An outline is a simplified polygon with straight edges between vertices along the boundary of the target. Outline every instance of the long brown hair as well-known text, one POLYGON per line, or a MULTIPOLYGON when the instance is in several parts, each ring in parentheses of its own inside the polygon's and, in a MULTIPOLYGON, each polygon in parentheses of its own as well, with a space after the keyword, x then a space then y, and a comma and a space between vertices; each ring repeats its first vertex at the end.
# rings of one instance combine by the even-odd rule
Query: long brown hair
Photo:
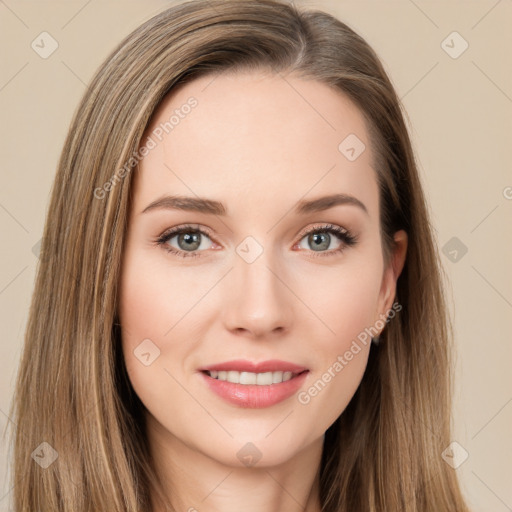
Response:
POLYGON ((374 50, 348 26, 325 12, 302 9, 277 0, 197 0, 174 6, 152 18, 126 37, 104 62, 92 80, 74 116, 61 155, 51 197, 12 410, 15 420, 13 478, 15 511, 151 511, 152 483, 159 481, 152 467, 144 431, 143 406, 128 381, 120 346, 120 333, 117 321, 117 292, 132 180, 142 136, 155 109, 167 93, 178 84, 209 73, 246 70, 269 70, 275 73, 288 72, 333 86, 352 99, 365 117, 376 157, 374 164, 380 191, 380 217, 384 259, 388 263, 395 231, 403 229, 409 234, 407 259, 397 284, 396 299, 403 309, 385 328, 379 345, 372 347, 364 378, 346 410, 327 431, 320 471, 320 495, 323 512, 428 512, 467 511, 454 470, 443 461, 441 454, 450 443, 452 329, 444 297, 442 269, 400 101, 374 50), (46 467, 35 463, 38 453, 41 460, 57 459, 46 467))

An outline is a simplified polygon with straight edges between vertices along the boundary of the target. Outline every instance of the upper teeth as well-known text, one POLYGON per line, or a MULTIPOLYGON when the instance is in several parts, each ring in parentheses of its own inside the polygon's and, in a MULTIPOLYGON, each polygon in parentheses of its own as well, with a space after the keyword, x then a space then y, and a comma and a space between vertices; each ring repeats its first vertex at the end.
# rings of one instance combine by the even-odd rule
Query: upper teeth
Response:
POLYGON ((284 372, 282 371, 258 373, 231 371, 209 371, 208 374, 213 378, 233 383, 251 385, 269 385, 284 382, 290 380, 294 373, 289 371, 284 372))

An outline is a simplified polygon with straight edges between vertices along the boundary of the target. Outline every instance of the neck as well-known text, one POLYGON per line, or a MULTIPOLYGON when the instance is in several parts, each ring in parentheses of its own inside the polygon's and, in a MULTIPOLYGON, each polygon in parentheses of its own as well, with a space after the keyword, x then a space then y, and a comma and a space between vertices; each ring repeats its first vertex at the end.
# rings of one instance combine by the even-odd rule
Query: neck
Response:
POLYGON ((157 512, 185 511, 190 512, 262 512, 320 512, 319 489, 319 471, 324 437, 318 439, 287 460, 277 465, 247 467, 226 465, 196 450, 182 442, 166 430, 153 419, 148 418, 148 437, 152 459, 170 507, 162 503, 154 493, 152 511, 157 512))

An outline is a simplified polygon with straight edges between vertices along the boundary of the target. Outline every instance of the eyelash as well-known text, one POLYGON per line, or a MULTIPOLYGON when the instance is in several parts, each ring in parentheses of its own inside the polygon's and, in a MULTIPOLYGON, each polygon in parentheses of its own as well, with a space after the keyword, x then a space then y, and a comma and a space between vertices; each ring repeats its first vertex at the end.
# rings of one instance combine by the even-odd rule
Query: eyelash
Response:
MULTIPOLYGON (((306 236, 315 233, 328 233, 333 234, 344 243, 339 248, 327 251, 309 251, 316 253, 311 257, 316 257, 331 256, 335 254, 339 254, 347 248, 355 245, 358 241, 358 237, 352 234, 347 230, 338 226, 330 224, 325 224, 303 232, 300 235, 299 242, 306 236)), ((182 258, 199 256, 201 251, 188 252, 176 250, 166 244, 173 237, 182 233, 199 233, 211 239, 210 234, 199 227, 195 227, 191 225, 185 225, 183 226, 166 231, 155 240, 156 245, 160 246, 169 253, 182 258)))

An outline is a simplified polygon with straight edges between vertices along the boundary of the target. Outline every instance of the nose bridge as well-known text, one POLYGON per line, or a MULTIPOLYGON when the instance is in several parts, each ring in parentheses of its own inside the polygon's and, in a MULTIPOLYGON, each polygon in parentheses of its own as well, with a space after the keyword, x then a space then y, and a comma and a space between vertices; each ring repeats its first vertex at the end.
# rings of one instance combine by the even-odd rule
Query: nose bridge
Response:
POLYGON ((234 261, 234 267, 227 288, 229 297, 225 304, 224 317, 227 329, 248 331, 257 337, 276 331, 288 330, 292 317, 291 295, 282 281, 286 282, 280 266, 273 256, 272 251, 259 249, 250 239, 245 245, 243 241, 237 249, 237 254, 234 261))

